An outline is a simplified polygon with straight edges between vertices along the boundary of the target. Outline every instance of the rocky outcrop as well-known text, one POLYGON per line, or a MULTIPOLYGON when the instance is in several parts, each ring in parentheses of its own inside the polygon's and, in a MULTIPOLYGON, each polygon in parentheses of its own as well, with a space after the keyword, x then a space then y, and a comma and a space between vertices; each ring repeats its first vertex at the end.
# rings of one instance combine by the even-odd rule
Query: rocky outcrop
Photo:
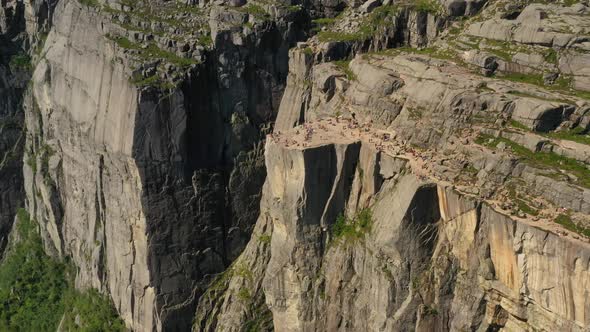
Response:
MULTIPOLYGON (((247 250, 237 261, 247 265, 255 284, 259 282, 261 267, 265 267, 263 286, 267 304, 273 314, 275 328, 285 331, 347 330, 448 330, 502 328, 509 330, 537 329, 583 331, 587 323, 588 296, 583 290, 589 274, 587 263, 590 250, 587 243, 561 237, 528 221, 512 219, 490 204, 435 180, 421 176, 412 159, 405 155, 391 156, 388 149, 381 151, 363 138, 343 137, 337 131, 327 140, 336 142, 311 141, 307 147, 285 144, 290 136, 280 136, 267 144, 267 166, 269 170, 258 227, 268 227, 268 221, 272 220, 272 237, 270 241, 270 258, 260 259, 260 251, 247 250), (340 215, 351 215, 352 228, 340 233, 334 231, 340 215), (364 226, 358 219, 369 208, 370 224, 364 226)), ((233 317, 232 325, 219 325, 217 330, 233 330, 245 320, 236 320, 232 306, 220 306, 220 317, 233 317)), ((248 248, 260 248, 260 239, 253 238, 248 248)), ((230 278, 229 284, 235 284, 244 277, 230 278)), ((330 133, 317 133, 326 137, 330 133)), ((226 303, 230 296, 226 291, 226 303)))
MULTIPOLYGON (((565 133, 570 129, 581 131, 579 117, 587 108, 583 92, 532 82, 491 75, 497 70, 507 73, 508 61, 493 68, 485 57, 472 67, 441 43, 428 50, 397 50, 355 56, 352 61, 329 62, 319 36, 290 51, 290 70, 274 133, 267 137, 265 157, 267 172, 258 227, 272 228, 269 252, 253 251, 262 246, 255 236, 238 260, 251 269, 258 300, 237 307, 227 304, 238 292, 235 287, 210 287, 207 303, 200 303, 194 330, 240 331, 247 319, 238 314, 264 297, 276 330, 284 331, 366 330, 405 331, 505 330, 509 331, 548 330, 584 331, 587 327, 588 298, 583 288, 588 278, 589 241, 584 230, 589 226, 586 146, 565 133), (204 324, 204 319, 232 324, 204 324)), ((224 285, 245 285, 243 278, 225 275, 224 285)))
POLYGON ((124 18, 124 11, 105 5, 64 1, 57 5, 53 19, 54 24, 34 73, 31 98, 27 102, 26 188, 29 209, 40 222, 47 252, 59 257, 69 256, 79 269, 76 282, 80 288, 92 287, 109 293, 123 319, 134 330, 183 330, 190 326, 196 302, 213 275, 226 269, 243 249, 258 215, 260 190, 264 177, 260 140, 276 113, 277 100, 285 80, 288 48, 298 37, 298 17, 290 11, 280 20, 254 21, 246 33, 243 26, 225 26, 217 29, 211 45, 182 53, 159 47, 161 38, 152 43, 145 32, 140 36, 121 29, 121 23, 113 17, 124 18), (138 37, 150 46, 145 50, 135 47, 138 37))

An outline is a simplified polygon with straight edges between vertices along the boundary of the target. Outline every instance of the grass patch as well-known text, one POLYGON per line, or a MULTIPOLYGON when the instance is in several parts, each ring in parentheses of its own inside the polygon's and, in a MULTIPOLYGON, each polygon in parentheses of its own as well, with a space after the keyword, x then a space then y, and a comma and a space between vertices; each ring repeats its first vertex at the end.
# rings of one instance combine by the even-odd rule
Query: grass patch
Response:
POLYGON ((573 222, 573 221, 569 215, 565 214, 560 214, 554 221, 570 231, 574 232, 587 237, 590 237, 590 229, 580 226, 573 222))
POLYGON ((118 46, 125 49, 136 49, 136 50, 140 49, 140 45, 130 41, 128 38, 122 36, 118 36, 116 37, 110 37, 111 40, 115 41, 118 46))
POLYGON ((320 19, 316 19, 312 20, 313 27, 313 31, 315 31, 317 32, 321 30, 321 28, 331 26, 336 22, 337 18, 318 18, 320 19))
POLYGON ((512 152, 524 161, 534 166, 541 168, 561 169, 574 175, 577 179, 574 183, 585 187, 590 188, 590 172, 584 163, 582 163, 574 159, 561 156, 552 152, 533 152, 525 147, 505 138, 497 138, 487 135, 481 135, 474 141, 478 144, 490 147, 491 148, 495 148, 498 143, 503 142, 509 147, 511 148, 512 152))
POLYGON ((511 73, 503 73, 501 77, 502 78, 511 81, 521 83, 533 84, 534 85, 543 86, 543 79, 541 74, 533 74, 511 73))
MULTIPOLYGON (((549 138, 556 139, 573 141, 579 143, 583 144, 590 145, 590 135, 585 133, 585 129, 581 127, 576 128, 571 130, 560 131, 545 133, 538 133, 538 134, 549 138)), ((510 120, 509 124, 513 127, 527 131, 532 131, 523 124, 515 120, 510 120)))
POLYGON ((354 33, 350 33, 331 31, 321 31, 317 34, 319 41, 324 42, 336 41, 345 42, 362 41, 366 36, 359 32, 354 33))
POLYGON ((583 144, 590 145, 590 135, 584 133, 584 128, 579 127, 572 130, 553 132, 544 135, 552 138, 572 141, 577 142, 583 144))
POLYGON ((509 123, 509 125, 515 128, 527 131, 530 131, 530 129, 525 125, 518 121, 511 119, 509 123))
POLYGON ((267 234, 263 234, 259 236, 259 241, 264 244, 270 244, 272 238, 271 235, 267 234))
POLYGON ((168 62, 176 65, 180 67, 187 67, 193 64, 199 63, 195 59, 184 58, 177 55, 171 52, 160 49, 156 44, 150 43, 147 48, 146 48, 141 52, 141 56, 145 58, 159 58, 163 59, 168 62))
POLYGON ((82 325, 68 330, 99 331, 124 331, 124 324, 117 316, 109 300, 96 292, 92 293, 81 293, 74 290, 72 269, 68 264, 55 260, 45 254, 37 222, 30 217, 26 210, 20 208, 17 212, 17 222, 15 231, 20 239, 14 246, 10 248, 0 266, 0 331, 55 331, 64 313, 73 321, 77 314, 82 325), (69 315, 69 311, 76 312, 73 316, 69 315))
MULTIPOLYGON (((375 9, 366 17, 362 21, 358 30, 354 32, 321 31, 317 35, 319 41, 324 42, 334 41, 347 42, 363 41, 371 37, 379 29, 387 26, 388 20, 393 18, 399 11, 399 6, 389 5, 387 6, 381 6, 375 9)), ((329 23, 333 24, 334 22, 329 23)))
POLYGON ((265 10, 262 6, 254 4, 248 4, 248 5, 241 7, 237 8, 238 11, 246 13, 258 19, 263 20, 269 19, 270 17, 269 13, 265 10))
POLYGON ((553 49, 551 48, 546 51, 544 55, 544 60, 550 63, 555 64, 556 64, 558 60, 558 56, 557 52, 553 49))
MULTIPOLYGON (((512 183, 508 185, 508 193, 509 197, 516 205, 518 209, 527 214, 535 216, 539 215, 539 211, 529 205, 530 203, 524 199, 520 198, 518 193, 516 189, 517 185, 516 183, 512 183)), ((522 187, 526 186, 526 183, 523 182, 518 185, 522 187)))
POLYGON ((513 95, 523 97, 533 98, 552 102, 564 103, 568 103, 571 104, 572 100, 556 98, 548 98, 526 92, 515 90, 511 90, 506 93, 513 95))
POLYGON ((372 219, 372 213, 370 209, 366 208, 358 213, 353 219, 349 219, 341 215, 337 217, 335 222, 332 226, 332 234, 334 239, 342 238, 349 239, 359 239, 370 230, 373 222, 372 219))
POLYGON ((527 202, 523 200, 518 198, 514 198, 514 202, 515 202, 519 210, 523 211, 525 213, 530 215, 537 216, 539 213, 540 212, 536 209, 531 207, 527 202))
POLYGON ((573 89, 572 86, 573 85, 572 78, 567 76, 562 75, 557 79, 553 85, 544 85, 543 75, 539 74, 533 74, 511 73, 504 73, 500 76, 497 77, 501 78, 518 83, 524 83, 536 85, 548 90, 557 92, 585 99, 590 99, 590 92, 573 89))
POLYGON ((414 5, 414 9, 419 12, 424 12, 432 14, 436 14, 442 12, 442 8, 438 2, 431 0, 417 0, 414 5))
POLYGON ((137 50, 139 58, 148 59, 152 59, 159 58, 164 60, 172 64, 176 65, 180 67, 187 67, 193 64, 197 64, 199 62, 193 59, 185 58, 179 56, 174 53, 160 49, 155 43, 150 43, 145 47, 137 43, 130 41, 127 37, 118 36, 116 37, 107 37, 114 41, 120 47, 126 49, 137 50))
POLYGON ((495 142, 496 141, 496 137, 489 135, 485 134, 481 134, 475 139, 475 143, 479 145, 490 147, 495 147, 494 141, 495 142))
POLYGON ((251 300, 252 296, 247 288, 241 288, 238 293, 238 297, 243 301, 247 301, 251 300))
POLYGON ((344 72, 348 80, 349 80, 353 81, 357 79, 356 75, 354 73, 350 68, 350 61, 342 60, 340 61, 334 61, 334 63, 338 68, 344 72))

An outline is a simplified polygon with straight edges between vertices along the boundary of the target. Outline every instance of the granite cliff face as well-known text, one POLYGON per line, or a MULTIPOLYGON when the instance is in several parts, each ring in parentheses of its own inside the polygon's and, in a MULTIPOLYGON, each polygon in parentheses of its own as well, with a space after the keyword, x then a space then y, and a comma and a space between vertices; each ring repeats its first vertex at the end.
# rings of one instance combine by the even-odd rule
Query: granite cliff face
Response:
POLYGON ((496 1, 314 1, 301 3, 264 1, 162 2, 63 0, 55 2, 3 2, 0 46, 12 53, 0 62, 0 129, 2 133, 0 176, 0 250, 11 227, 16 207, 24 205, 39 223, 46 253, 74 263, 77 288, 95 288, 109 296, 128 327, 136 331, 236 331, 262 330, 297 331, 500 331, 586 331, 590 325, 590 241, 590 152, 587 133, 590 128, 590 86, 588 80, 590 9, 585 2, 550 4, 496 1))
POLYGON ((57 5, 51 29, 34 72, 27 107, 27 134, 25 174, 28 208, 41 224, 47 251, 58 257, 70 256, 79 270, 76 281, 80 287, 94 287, 109 293, 124 320, 135 330, 182 330, 191 324, 195 301, 207 283, 206 276, 223 271, 242 249, 257 215, 259 188, 265 175, 261 160, 261 136, 274 116, 277 100, 285 77, 288 49, 297 36, 297 16, 290 12, 283 23, 255 23, 248 33, 232 32, 235 27, 221 27, 211 13, 211 35, 177 47, 179 51, 189 52, 192 57, 177 54, 174 47, 176 40, 202 24, 202 14, 183 7, 165 8, 184 17, 171 36, 161 37, 160 33, 176 22, 151 17, 154 32, 146 32, 146 21, 137 27, 141 34, 126 26, 135 24, 135 15, 149 15, 148 9, 140 7, 119 10, 107 4, 84 4, 65 0, 57 5))
POLYGON ((583 18, 587 6, 523 5, 515 8, 500 2, 492 3, 473 18, 454 24, 426 43, 431 47, 416 50, 404 48, 361 54, 348 39, 354 39, 346 29, 346 16, 290 52, 290 71, 273 134, 267 138, 265 157, 267 173, 257 227, 246 249, 229 271, 220 276, 200 302, 193 330, 235 331, 272 316, 275 329, 283 331, 461 331, 466 330, 489 331, 585 331, 588 327, 588 231, 587 145, 574 132, 587 133, 587 94, 583 86, 583 71, 567 71, 561 63, 586 57, 583 24, 561 37, 568 41, 560 47, 532 42, 548 25, 537 20, 556 20, 557 15, 583 18), (516 16, 525 39, 493 37, 493 28, 484 29, 487 37, 474 33, 483 22, 513 22, 516 16), (270 311, 257 322, 248 315, 258 309, 262 300, 270 311), (523 61, 540 58, 535 65, 523 61), (345 41, 329 40, 336 35, 345 41))

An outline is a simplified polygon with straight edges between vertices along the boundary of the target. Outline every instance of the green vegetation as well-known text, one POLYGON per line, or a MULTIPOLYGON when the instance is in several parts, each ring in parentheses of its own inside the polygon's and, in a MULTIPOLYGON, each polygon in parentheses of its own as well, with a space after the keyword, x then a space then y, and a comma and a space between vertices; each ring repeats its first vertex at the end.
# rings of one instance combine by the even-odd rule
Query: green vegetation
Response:
POLYGON ((349 33, 333 31, 320 31, 317 36, 321 42, 337 41, 344 42, 350 42, 359 41, 363 40, 366 36, 359 32, 353 33, 349 33))
POLYGON ((31 57, 25 54, 19 54, 11 57, 9 65, 12 68, 24 70, 28 70, 32 69, 31 58, 31 57))
POLYGON ((171 52, 160 49, 155 43, 151 43, 144 49, 143 49, 139 56, 146 58, 159 58, 163 59, 168 62, 176 65, 180 67, 187 67, 193 64, 199 63, 195 59, 184 58, 177 55, 171 52))
POLYGON ((119 47, 127 49, 140 49, 140 45, 132 42, 127 38, 126 37, 118 36, 119 37, 115 37, 109 38, 112 40, 116 42, 119 47))
POLYGON ((431 306, 427 305, 424 305, 423 310, 424 315, 427 316, 437 316, 439 313, 436 307, 431 306))
POLYGON ((271 235, 267 234, 263 234, 259 236, 259 241, 264 244, 270 244, 272 237, 271 239, 271 235))
POLYGON ((398 6, 392 5, 386 6, 381 6, 374 9, 369 15, 365 21, 363 25, 368 25, 367 32, 373 33, 380 28, 384 27, 391 22, 390 22, 400 10, 398 6))
POLYGON ((160 80, 159 75, 155 74, 151 76, 146 78, 140 77, 141 78, 132 79, 131 82, 140 87, 149 86, 155 86, 159 84, 160 80))
POLYGON ((527 131, 530 131, 530 129, 525 125, 518 121, 511 119, 509 123, 510 125, 511 126, 515 128, 527 131))
POLYGON ((86 6, 91 7, 99 7, 100 5, 98 1, 96 0, 79 0, 80 3, 86 6))
POLYGON ((366 208, 360 211, 353 219, 349 219, 341 215, 337 217, 336 222, 332 226, 332 234, 334 239, 342 238, 349 239, 360 239, 366 233, 371 229, 373 221, 372 220, 372 213, 370 209, 366 208))
POLYGON ((249 4, 247 5, 242 7, 238 7, 237 10, 248 14, 251 15, 257 19, 264 20, 266 20, 270 18, 270 16, 264 8, 259 5, 255 4, 249 4))
MULTIPOLYGON (((157 59, 161 59, 168 63, 173 64, 180 68, 186 68, 199 62, 195 60, 178 56, 174 53, 160 49, 157 45, 153 42, 143 46, 137 43, 130 41, 128 38, 120 36, 108 36, 106 37, 115 42, 119 47, 130 50, 133 50, 138 58, 148 60, 157 59)), ((141 75, 136 75, 130 79, 130 82, 140 87, 156 87, 162 89, 172 89, 176 86, 173 83, 163 79, 156 72, 154 74, 148 77, 144 77, 141 75)), ((210 36, 205 36, 202 41, 204 43, 209 43, 211 38, 210 36)))
POLYGON ((558 56, 557 52, 553 49, 549 49, 545 52, 544 57, 545 61, 549 62, 550 63, 556 64, 558 60, 558 56))
POLYGON ((572 100, 567 99, 553 98, 548 98, 536 94, 532 94, 527 92, 515 90, 511 90, 507 92, 509 93, 509 94, 523 97, 534 98, 538 99, 552 102, 567 103, 572 103, 572 100))
POLYGON ((415 10, 432 14, 436 14, 442 12, 442 10, 441 5, 437 2, 433 0, 416 0, 414 6, 415 10))
POLYGON ((344 72, 348 80, 354 81, 357 78, 353 71, 350 68, 350 61, 342 60, 340 61, 335 61, 334 64, 340 69, 344 72))
POLYGON ((506 73, 503 73, 501 78, 514 82, 531 84, 539 86, 549 90, 566 94, 574 96, 579 98, 590 99, 590 92, 586 91, 576 90, 572 88, 572 78, 567 76, 562 75, 557 79, 553 85, 544 85, 543 75, 539 74, 506 73))
POLYGON ((244 325, 243 330, 247 332, 255 332, 272 330, 273 322, 272 312, 270 311, 265 302, 264 293, 260 290, 255 298, 251 298, 250 303, 248 319, 244 325))
POLYGON ((238 293, 238 297, 243 301, 247 301, 251 300, 252 296, 247 288, 240 288, 239 292, 238 293))
POLYGON ((573 222, 573 221, 569 215, 565 214, 560 214, 554 221, 559 224, 563 226, 565 228, 571 231, 587 237, 590 237, 590 229, 580 226, 573 222))
POLYGON ((312 20, 312 23, 322 26, 329 25, 333 24, 336 20, 336 18, 318 18, 320 19, 316 19, 312 20))
POLYGON ((336 22, 337 18, 318 18, 320 19, 316 19, 312 20, 313 27, 313 31, 317 31, 316 32, 320 31, 322 27, 328 27, 332 25, 336 22))
POLYGON ((576 184, 589 188, 590 188, 590 172, 585 164, 571 158, 564 157, 552 152, 533 152, 525 147, 505 138, 495 138, 488 135, 481 135, 474 141, 478 144, 494 148, 498 143, 503 142, 509 147, 510 147, 513 153, 519 157, 525 162, 537 167, 542 168, 561 169, 574 175, 577 179, 576 184))
MULTIPOLYGON (((66 321, 74 324, 74 318, 78 314, 84 331, 124 331, 124 324, 117 316, 109 301, 96 291, 90 291, 83 293, 74 290, 72 280, 73 272, 69 265, 51 258, 45 254, 41 238, 38 231, 38 224, 28 214, 24 209, 18 209, 16 230, 18 241, 9 250, 5 258, 0 265, 0 331, 55 331, 64 313, 66 321)), ((78 329, 75 325, 67 326, 78 329)))
POLYGON ((546 136, 557 139, 568 140, 578 142, 578 143, 590 145, 590 135, 584 133, 584 129, 580 127, 571 130, 547 133, 546 136))
MULTIPOLYGON (((516 205, 518 209, 527 214, 535 216, 539 214, 538 210, 530 206, 530 203, 525 200, 526 199, 521 198, 516 189, 518 183, 510 183, 508 186, 508 194, 510 198, 516 205)), ((526 187, 526 183, 519 183, 518 186, 522 188, 526 187)))
POLYGON ((37 172, 37 163, 35 154, 27 153, 26 163, 31 169, 34 174, 37 172))
POLYGON ((513 199, 517 206, 519 210, 523 211, 525 213, 531 215, 536 216, 540 213, 539 212, 538 210, 531 207, 529 206, 527 202, 523 200, 518 198, 515 198, 513 199))
POLYGON ((504 73, 501 78, 511 81, 515 82, 532 84, 536 85, 543 86, 543 79, 541 74, 532 74, 512 73, 504 73))
MULTIPOLYGON (((359 30, 352 32, 324 31, 320 31, 317 35, 319 40, 322 42, 336 41, 347 42, 363 41, 371 37, 380 29, 387 26, 388 20, 393 18, 400 8, 392 5, 382 6, 375 9, 361 22, 359 30)), ((319 21, 325 23, 330 22, 330 26, 336 21, 327 20, 329 21, 319 21)))
POLYGON ((455 53, 451 50, 434 47, 419 48, 413 48, 405 46, 391 49, 387 49, 382 51, 365 54, 363 56, 367 57, 371 54, 393 56, 395 56, 406 53, 421 55, 426 55, 431 57, 440 59, 445 60, 450 60, 455 62, 459 61, 459 60, 455 53))
POLYGON ((48 184, 52 181, 50 176, 49 173, 49 161, 50 157, 56 152, 47 144, 43 144, 40 149, 39 151, 40 157, 41 169, 40 169, 43 175, 45 183, 48 184))
POLYGON ((21 208, 17 215, 18 221, 16 227, 16 231, 20 240, 11 250, 0 266, 0 331, 46 331, 55 330, 64 311, 63 294, 68 286, 64 273, 65 269, 64 265, 51 259, 45 255, 41 239, 37 231, 37 224, 29 218, 28 213, 21 208))
POLYGON ((75 322, 77 316, 79 317, 83 327, 82 331, 125 331, 126 329, 122 320, 118 317, 117 313, 109 299, 101 294, 96 289, 91 289, 83 292, 72 290, 65 299, 65 306, 67 309, 64 316, 63 326, 65 331, 71 331, 80 329, 75 322))
POLYGON ((27 153, 26 162, 31 169, 35 174, 39 169, 42 173, 46 184, 50 183, 51 179, 49 175, 49 158, 56 152, 47 144, 42 144, 36 151, 32 151, 27 153), (40 165, 37 163, 40 162, 40 165))
MULTIPOLYGON (((571 130, 560 131, 545 133, 537 133, 537 134, 550 138, 564 140, 568 140, 584 144, 590 145, 590 135, 585 133, 585 129, 581 127, 576 128, 571 130)), ((511 120, 510 124, 512 127, 527 131, 531 130, 523 124, 515 120, 511 120)))
POLYGON ((145 78, 141 77, 133 78, 129 81, 139 87, 156 87, 165 90, 173 89, 175 87, 174 84, 160 78, 158 74, 155 74, 149 77, 145 78))

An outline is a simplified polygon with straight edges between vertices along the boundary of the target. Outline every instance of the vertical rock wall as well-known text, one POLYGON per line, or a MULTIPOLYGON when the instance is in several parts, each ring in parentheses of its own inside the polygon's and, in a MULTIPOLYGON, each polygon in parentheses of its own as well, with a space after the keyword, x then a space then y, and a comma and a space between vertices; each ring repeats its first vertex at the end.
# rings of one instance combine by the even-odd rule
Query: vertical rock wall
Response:
POLYGON ((226 30, 217 31, 214 46, 204 63, 190 67, 180 85, 170 90, 136 87, 130 78, 132 64, 107 36, 115 27, 99 9, 71 1, 61 1, 55 9, 54 24, 34 74, 30 97, 27 101, 27 136, 25 174, 28 208, 40 222, 47 251, 56 256, 71 258, 78 271, 76 282, 80 288, 93 287, 108 292, 126 323, 135 330, 183 330, 190 326, 196 302, 212 275, 224 270, 244 248, 258 214, 260 189, 265 175, 260 142, 268 125, 274 118, 287 67, 287 49, 297 35, 297 24, 273 23, 242 39, 226 30))

